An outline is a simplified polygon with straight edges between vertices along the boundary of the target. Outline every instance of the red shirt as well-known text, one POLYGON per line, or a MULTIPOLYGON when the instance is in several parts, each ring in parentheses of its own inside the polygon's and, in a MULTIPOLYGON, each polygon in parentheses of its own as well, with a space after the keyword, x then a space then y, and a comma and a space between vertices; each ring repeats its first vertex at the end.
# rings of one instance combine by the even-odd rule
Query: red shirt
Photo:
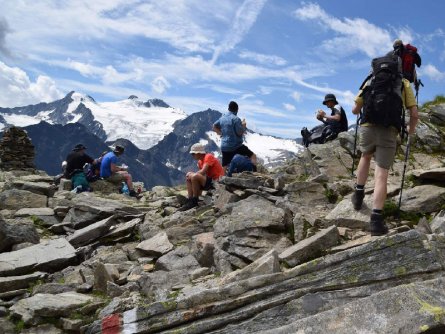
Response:
POLYGON ((198 165, 199 169, 203 168, 204 164, 207 164, 209 167, 207 171, 207 176, 213 179, 213 180, 217 180, 218 179, 224 175, 224 171, 218 159, 215 158, 211 153, 207 153, 202 160, 198 160, 198 165))

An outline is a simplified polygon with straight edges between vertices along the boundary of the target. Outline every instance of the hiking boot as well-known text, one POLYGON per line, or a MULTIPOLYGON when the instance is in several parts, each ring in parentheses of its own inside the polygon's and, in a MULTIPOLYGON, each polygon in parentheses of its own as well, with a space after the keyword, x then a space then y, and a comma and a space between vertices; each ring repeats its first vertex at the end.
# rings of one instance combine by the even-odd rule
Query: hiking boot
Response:
POLYGON ((185 204, 180 208, 179 207, 178 211, 187 211, 193 208, 198 206, 198 198, 194 197, 193 198, 189 198, 185 204))
POLYGON ((355 210, 360 210, 362 206, 364 197, 365 196, 364 191, 364 189, 360 190, 358 190, 356 189, 353 194, 351 198, 351 201, 355 210))
POLYGON ((384 235, 388 233, 388 228, 386 225, 382 214, 375 213, 371 213, 370 226, 370 227, 371 236, 379 236, 384 235))
POLYGON ((137 193, 137 192, 132 189, 133 190, 130 190, 128 195, 131 197, 136 197, 134 198, 140 199, 141 197, 141 195, 137 193))

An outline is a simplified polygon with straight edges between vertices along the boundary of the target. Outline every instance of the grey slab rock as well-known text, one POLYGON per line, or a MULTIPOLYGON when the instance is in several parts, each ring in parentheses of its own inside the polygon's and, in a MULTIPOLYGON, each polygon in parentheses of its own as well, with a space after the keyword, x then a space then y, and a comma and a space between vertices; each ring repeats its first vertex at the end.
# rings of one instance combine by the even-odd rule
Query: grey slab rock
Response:
POLYGON ((351 195, 344 198, 341 202, 337 204, 335 208, 326 215, 324 225, 335 225, 339 227, 345 227, 357 229, 368 230, 373 201, 372 195, 365 195, 362 207, 359 211, 355 210, 351 202, 351 195))
POLYGON ((101 239, 110 240, 110 239, 114 239, 125 236, 132 233, 137 227, 138 225, 142 223, 142 218, 138 217, 128 221, 117 224, 111 226, 109 232, 101 237, 101 239))
POLYGON ((10 308, 11 314, 23 320, 26 325, 34 325, 45 322, 44 318, 58 317, 65 316, 69 316, 71 312, 88 303, 92 302, 95 298, 74 292, 66 292, 64 293, 54 295, 50 294, 37 294, 28 298, 20 300, 10 308))
POLYGON ((37 281, 45 278, 48 274, 41 272, 36 272, 26 275, 16 276, 0 277, 0 293, 24 288, 28 288, 31 284, 37 281))
POLYGON ((421 213, 430 213, 435 212, 440 210, 445 202, 445 188, 433 185, 423 185, 405 190, 402 195, 401 210, 406 212, 421 213))
MULTIPOLYGON (((444 270, 445 238, 428 241, 425 236, 414 230, 393 236, 377 238, 370 243, 312 261, 296 267, 286 272, 259 276, 217 287, 203 288, 183 297, 179 296, 175 299, 168 299, 130 310, 123 314, 124 323, 136 333, 163 331, 167 333, 209 333, 229 325, 237 326, 237 333, 252 333, 279 327, 293 322, 295 318, 282 317, 279 312, 271 313, 273 309, 287 305, 290 301, 295 301, 304 306, 306 310, 303 314, 308 315, 316 313, 318 309, 324 310, 346 304, 353 299, 367 297, 376 292, 407 283, 423 282, 428 279, 443 278, 444 270), (313 294, 331 294, 336 292, 337 296, 348 295, 346 299, 336 298, 336 303, 323 303, 323 299, 312 298, 303 303, 301 298, 313 294), (261 316, 269 320, 262 322, 249 322, 249 328, 243 328, 242 321, 261 316)), ((298 309, 292 308, 292 314, 299 316, 298 309)))
POLYGON ((44 195, 48 197, 52 197, 54 194, 57 188, 57 186, 51 184, 46 182, 29 182, 21 180, 14 180, 12 183, 12 187, 16 189, 25 190, 32 192, 32 193, 44 195))
POLYGON ((439 105, 432 106, 430 112, 429 110, 429 115, 428 115, 431 122, 438 125, 443 126, 445 125, 445 105, 443 104, 437 104, 439 105))
POLYGON ((17 217, 37 216, 54 216, 55 212, 52 208, 45 207, 43 208, 23 208, 18 210, 14 215, 17 217))
POLYGON ((426 170, 415 170, 410 173, 412 175, 422 180, 444 181, 445 181, 445 167, 440 167, 442 168, 437 168, 426 170))
POLYGON ((430 223, 430 227, 433 233, 437 233, 437 234, 445 232, 445 210, 443 210, 439 212, 430 223))
POLYGON ((298 264, 306 262, 308 260, 318 257, 327 251, 329 248, 337 245, 339 241, 340 237, 338 230, 336 226, 332 226, 318 232, 314 235, 297 243, 287 249, 279 255, 279 259, 292 267, 298 264))
POLYGON ((0 210, 5 209, 20 210, 23 206, 26 202, 26 206, 30 208, 39 208, 47 206, 47 196, 39 194, 36 194, 26 190, 10 189, 11 190, 6 190, 0 193, 0 210))
POLYGON ((414 334, 436 329, 433 333, 439 333, 445 329, 445 292, 443 288, 445 281, 444 277, 433 280, 406 285, 402 285, 347 304, 319 314, 302 319, 288 325, 260 332, 262 334, 276 334, 299 333, 305 334, 326 333, 340 334, 347 333, 372 333, 391 334, 395 333, 414 334))
POLYGON ((116 223, 116 219, 115 215, 110 217, 106 218, 90 225, 81 229, 77 230, 71 235, 66 238, 70 243, 72 245, 77 248, 83 246, 84 246, 105 235, 109 232, 111 227, 116 223))
POLYGON ((222 278, 220 284, 222 285, 230 283, 235 281, 239 281, 247 279, 256 276, 276 273, 280 272, 280 268, 278 254, 276 250, 272 249, 260 258, 242 269, 234 271, 230 273, 222 278))
POLYGON ((174 247, 170 242, 168 237, 165 232, 161 232, 151 238, 143 241, 137 245, 136 249, 141 250, 144 254, 148 255, 161 256, 171 251, 174 247))
POLYGON ((43 283, 45 284, 40 284, 35 286, 32 291, 32 295, 35 295, 40 293, 43 294, 51 294, 53 295, 63 293, 65 292, 76 291, 76 289, 75 284, 69 284, 71 285, 66 284, 52 283, 43 283))
POLYGON ((0 254, 0 276, 12 276, 30 273, 30 272, 39 270, 52 272, 64 268, 77 262, 76 254, 75 250, 69 242, 63 238, 51 240, 43 240, 40 244, 23 249, 7 253, 0 254))

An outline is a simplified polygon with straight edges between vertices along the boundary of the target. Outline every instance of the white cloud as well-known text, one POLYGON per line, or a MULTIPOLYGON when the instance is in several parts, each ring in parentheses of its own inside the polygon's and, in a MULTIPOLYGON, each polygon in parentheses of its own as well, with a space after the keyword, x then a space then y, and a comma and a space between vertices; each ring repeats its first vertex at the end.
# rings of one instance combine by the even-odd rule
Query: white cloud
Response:
POLYGON ((266 55, 248 51, 242 51, 238 56, 242 59, 249 59, 261 64, 274 65, 282 66, 287 64, 287 61, 281 57, 273 55, 266 55))
POLYGON ((288 111, 295 111, 296 109, 294 105, 287 103, 283 103, 283 107, 288 111))
POLYGON ((54 81, 49 77, 42 75, 38 76, 35 82, 32 82, 26 73, 22 70, 16 67, 10 67, 0 61, 0 105, 3 107, 14 107, 43 102, 50 102, 63 97, 63 94, 58 90, 54 81))
POLYGON ((160 77, 156 77, 151 83, 151 86, 153 91, 159 94, 163 94, 167 89, 171 87, 170 83, 167 80, 167 79, 162 76, 158 76, 160 77))
POLYGON ((267 0, 245 0, 239 9, 237 11, 233 23, 225 37, 219 45, 217 46, 213 55, 211 63, 214 64, 217 60, 221 54, 229 51, 235 47, 244 37, 255 23, 257 18, 261 11, 267 0))
POLYGON ((322 44, 324 51, 330 52, 335 55, 341 53, 341 55, 350 54, 357 52, 362 52, 370 57, 374 57, 387 51, 392 45, 390 33, 386 30, 376 26, 364 19, 360 18, 349 18, 339 19, 328 14, 317 4, 310 3, 303 3, 303 6, 294 12, 294 16, 298 19, 305 21, 313 21, 324 28, 329 29, 337 34, 337 36, 324 41, 322 44))
POLYGON ((295 101, 300 102, 301 100, 301 93, 296 91, 292 92, 291 96, 295 101))
POLYGON ((442 72, 435 67, 435 66, 431 64, 428 64, 418 69, 419 74, 425 75, 426 76, 435 81, 441 81, 445 79, 445 72, 442 72))

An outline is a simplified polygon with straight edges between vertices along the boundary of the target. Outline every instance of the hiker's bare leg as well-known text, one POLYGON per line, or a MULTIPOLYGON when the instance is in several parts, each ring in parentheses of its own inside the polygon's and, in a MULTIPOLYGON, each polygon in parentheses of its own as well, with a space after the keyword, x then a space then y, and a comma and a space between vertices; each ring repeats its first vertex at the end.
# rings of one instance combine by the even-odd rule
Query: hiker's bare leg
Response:
POLYGON ((375 179, 373 203, 373 209, 375 209, 382 210, 387 196, 387 182, 388 178, 389 170, 382 168, 377 165, 376 164, 375 175, 375 179))
POLYGON ((191 176, 195 173, 189 172, 186 175, 186 182, 187 188, 188 198, 192 198, 193 196, 193 192, 191 176))
POLYGON ((257 163, 257 158, 256 154, 252 154, 252 156, 250 158, 253 164, 256 165, 257 163))
POLYGON ((133 189, 132 177, 128 172, 124 171, 119 171, 118 173, 123 176, 128 187, 130 191, 135 189, 133 189))
POLYGON ((362 154, 362 156, 359 162, 357 169, 357 174, 356 172, 357 178, 356 183, 359 185, 365 185, 366 183, 369 172, 371 159, 373 155, 373 153, 365 153, 367 154, 362 154))
POLYGON ((206 176, 202 176, 204 175, 198 173, 194 173, 191 177, 191 181, 193 194, 193 197, 198 197, 200 196, 202 192, 202 188, 205 186, 206 180, 206 176))

